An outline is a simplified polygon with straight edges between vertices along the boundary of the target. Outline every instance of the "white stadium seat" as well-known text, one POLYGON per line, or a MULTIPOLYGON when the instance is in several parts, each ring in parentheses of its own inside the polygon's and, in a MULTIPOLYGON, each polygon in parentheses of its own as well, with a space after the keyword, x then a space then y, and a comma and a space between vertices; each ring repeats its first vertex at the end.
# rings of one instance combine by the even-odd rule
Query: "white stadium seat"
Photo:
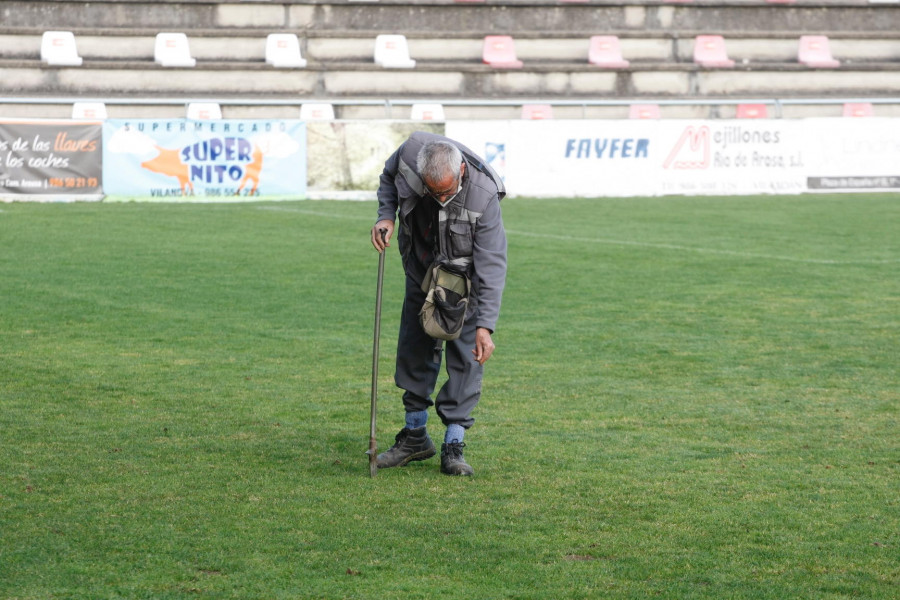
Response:
POLYGON ((299 40, 295 34, 268 34, 266 44, 266 62, 277 68, 301 68, 306 67, 307 62, 301 55, 299 40))
POLYGON ((49 31, 43 33, 41 47, 41 60, 49 65, 62 66, 82 66, 83 59, 78 54, 73 33, 69 31, 49 31))
POLYGON ((216 119, 222 119, 221 107, 218 103, 204 102, 194 102, 187 105, 187 118, 195 120, 216 119))
POLYGON ((82 119, 99 120, 107 118, 107 112, 105 104, 102 102, 73 102, 72 119, 82 119))
POLYGON ((332 120, 335 118, 333 106, 329 103, 303 103, 301 106, 300 115, 300 119, 305 121, 312 120, 332 120))
POLYGON ((155 62, 165 67, 195 67, 196 61, 191 55, 187 36, 183 33, 167 33, 158 33, 155 42, 155 62))
POLYGON ((405 35, 377 35, 375 43, 374 57, 375 63, 387 68, 411 68, 415 67, 416 61, 410 58, 407 41, 405 35))

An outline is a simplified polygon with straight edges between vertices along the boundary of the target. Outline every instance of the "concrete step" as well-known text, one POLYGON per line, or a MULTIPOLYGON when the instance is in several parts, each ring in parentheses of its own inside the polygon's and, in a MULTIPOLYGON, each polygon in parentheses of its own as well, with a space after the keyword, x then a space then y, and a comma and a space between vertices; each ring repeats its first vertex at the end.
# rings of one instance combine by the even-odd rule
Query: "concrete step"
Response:
POLYGON ((813 95, 832 96, 838 94, 894 96, 900 88, 900 62, 851 63, 836 69, 812 69, 796 63, 751 63, 730 69, 705 69, 691 63, 637 63, 622 71, 603 70, 584 63, 549 62, 515 70, 500 70, 481 64, 447 62, 438 64, 421 63, 413 70, 385 70, 370 63, 352 62, 313 64, 304 69, 274 69, 260 62, 200 62, 196 68, 164 68, 145 61, 86 60, 81 67, 46 67, 36 60, 0 60, 0 77, 6 95, 66 95, 151 96, 169 95, 196 96, 225 95, 251 98, 320 97, 407 98, 411 97, 510 98, 542 96, 572 98, 640 96, 689 97, 701 95, 813 95))
POLYGON ((294 0, 256 2, 214 1, 142 1, 11 0, 1 3, 2 27, 37 30, 57 29, 146 27, 187 32, 199 29, 261 29, 299 31, 349 30, 376 33, 443 32, 449 27, 457 31, 483 35, 493 33, 537 32, 600 33, 611 30, 693 30, 701 28, 709 32, 757 31, 761 32, 806 31, 828 34, 843 32, 895 32, 900 18, 900 4, 871 4, 863 0, 804 2, 774 4, 759 0, 699 0, 688 3, 675 3, 662 0, 629 0, 622 2, 563 3, 554 1, 456 2, 450 0, 373 2, 294 0))

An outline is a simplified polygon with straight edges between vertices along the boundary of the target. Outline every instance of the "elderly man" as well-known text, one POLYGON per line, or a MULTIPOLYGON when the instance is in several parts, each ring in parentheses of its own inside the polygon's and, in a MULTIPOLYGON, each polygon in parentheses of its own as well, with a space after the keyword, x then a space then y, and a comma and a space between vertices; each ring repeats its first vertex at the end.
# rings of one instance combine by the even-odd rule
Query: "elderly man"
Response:
POLYGON ((498 319, 506 272, 506 238, 499 204, 506 191, 497 172, 462 144, 438 135, 416 131, 386 160, 378 191, 378 217, 370 235, 376 251, 383 252, 395 234, 395 222, 399 217, 398 240, 406 277, 406 292, 402 309, 394 382, 402 389, 406 418, 405 426, 396 436, 394 446, 377 457, 378 468, 402 466, 434 456, 436 449, 425 428, 431 405, 447 429, 441 451, 441 472, 452 475, 473 475, 473 470, 463 457, 465 431, 474 423, 471 413, 480 399, 483 367, 495 349, 492 337, 498 319), (443 341, 427 335, 418 316, 427 295, 422 286, 431 267, 438 263, 467 274, 472 287, 460 337, 446 341, 446 351, 442 350, 443 341), (435 399, 431 400, 444 353, 448 378, 435 399))

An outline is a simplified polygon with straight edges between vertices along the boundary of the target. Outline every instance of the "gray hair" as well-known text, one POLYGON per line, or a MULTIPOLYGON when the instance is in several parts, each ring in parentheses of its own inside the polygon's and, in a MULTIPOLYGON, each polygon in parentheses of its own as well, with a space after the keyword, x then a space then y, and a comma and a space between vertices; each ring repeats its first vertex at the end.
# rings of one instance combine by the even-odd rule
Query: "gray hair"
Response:
POLYGON ((432 141, 425 144, 418 153, 416 165, 418 171, 422 178, 433 182, 442 180, 449 174, 457 175, 463 160, 461 152, 454 144, 444 141, 432 141))

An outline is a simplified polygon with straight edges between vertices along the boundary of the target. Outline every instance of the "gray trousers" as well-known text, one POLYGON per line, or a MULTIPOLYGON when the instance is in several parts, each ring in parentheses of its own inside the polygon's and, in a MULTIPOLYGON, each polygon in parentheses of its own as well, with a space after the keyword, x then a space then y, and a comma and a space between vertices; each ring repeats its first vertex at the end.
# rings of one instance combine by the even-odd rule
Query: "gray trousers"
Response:
MULTIPOLYGON (((403 401, 406 412, 423 411, 434 405, 437 413, 444 425, 457 424, 467 429, 475 422, 470 415, 480 399, 483 373, 483 366, 474 360, 475 336, 476 327, 474 319, 465 323, 460 337, 455 340, 445 341, 443 353, 439 342, 425 333, 419 321, 418 313, 425 299, 425 294, 414 280, 406 276, 406 292, 401 315, 395 375, 395 384, 404 391, 403 401), (446 360, 447 379, 435 399, 431 397, 434 391, 440 370, 442 355, 446 360)), ((470 305, 469 314, 473 314, 474 306, 470 305)))

